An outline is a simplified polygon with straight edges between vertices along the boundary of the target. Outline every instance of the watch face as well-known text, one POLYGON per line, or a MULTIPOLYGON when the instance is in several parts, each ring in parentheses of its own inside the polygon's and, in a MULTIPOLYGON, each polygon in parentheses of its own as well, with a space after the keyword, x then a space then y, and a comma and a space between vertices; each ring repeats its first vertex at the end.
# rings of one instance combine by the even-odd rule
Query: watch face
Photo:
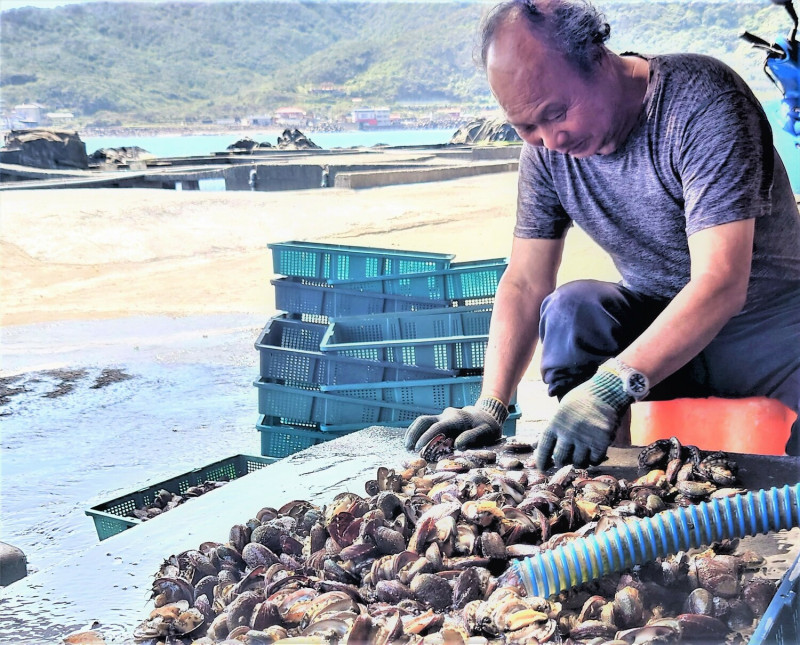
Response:
POLYGON ((636 395, 642 395, 647 391, 648 385, 646 377, 640 373, 632 373, 628 379, 628 385, 630 392, 636 395))

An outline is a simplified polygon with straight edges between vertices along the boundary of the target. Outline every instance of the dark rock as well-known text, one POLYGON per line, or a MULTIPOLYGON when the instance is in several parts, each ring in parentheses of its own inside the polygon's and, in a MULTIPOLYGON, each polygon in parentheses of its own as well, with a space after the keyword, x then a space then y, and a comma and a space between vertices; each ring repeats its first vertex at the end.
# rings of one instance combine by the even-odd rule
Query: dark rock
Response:
POLYGON ((1 542, 0 543, 0 586, 5 586, 23 578, 27 575, 27 560, 25 554, 17 547, 1 542))
POLYGON ((474 120, 458 129, 451 138, 449 144, 459 144, 457 145, 503 142, 521 142, 521 139, 514 128, 506 121, 502 119, 481 119, 474 120))
POLYGON ((101 148, 92 153, 89 158, 92 163, 107 163, 119 165, 123 165, 127 164, 131 161, 152 159, 157 158, 153 154, 137 146, 125 146, 117 148, 101 148))
POLYGON ((231 145, 227 146, 226 150, 245 150, 249 151, 254 148, 259 146, 258 142, 249 137, 245 137, 238 140, 231 145))
POLYGON ((89 162, 85 145, 78 133, 47 128, 36 128, 23 130, 13 130, 5 136, 5 149, 19 151, 17 164, 31 167, 51 169, 62 169, 66 168, 87 169, 89 162))
POLYGON ((303 133, 296 129, 293 130, 287 129, 277 138, 277 147, 280 149, 301 150, 310 149, 322 149, 316 144, 307 137, 303 133))

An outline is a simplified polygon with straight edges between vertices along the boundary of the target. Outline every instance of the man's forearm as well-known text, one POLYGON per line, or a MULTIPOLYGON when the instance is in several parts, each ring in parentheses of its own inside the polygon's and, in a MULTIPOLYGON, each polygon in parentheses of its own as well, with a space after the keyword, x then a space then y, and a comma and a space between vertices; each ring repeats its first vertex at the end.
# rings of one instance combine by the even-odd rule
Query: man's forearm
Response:
POLYGON ((648 376, 651 386, 663 380, 688 362, 706 347, 733 315, 740 311, 743 301, 741 290, 733 288, 720 288, 702 281, 690 281, 677 295, 642 335, 617 356, 621 361, 639 370, 648 376))
POLYGON ((523 289, 508 279, 500 283, 496 295, 484 368, 482 395, 496 397, 507 405, 530 363, 538 340, 538 329, 541 304, 547 293, 532 293, 523 289))
POLYGON ((688 238, 692 261, 692 275, 689 281, 644 333, 619 355, 620 360, 648 375, 651 386, 661 381, 687 363, 706 347, 728 321, 741 310, 746 300, 749 281, 754 232, 754 219, 736 221, 701 231, 688 238))

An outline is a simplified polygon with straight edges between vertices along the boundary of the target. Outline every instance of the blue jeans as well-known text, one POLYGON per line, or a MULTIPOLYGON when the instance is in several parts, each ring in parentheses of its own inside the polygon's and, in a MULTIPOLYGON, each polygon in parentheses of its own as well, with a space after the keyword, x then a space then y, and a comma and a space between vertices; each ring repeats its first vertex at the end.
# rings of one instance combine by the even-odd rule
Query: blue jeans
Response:
MULTIPOLYGON (((775 299, 766 307, 733 317, 706 348, 679 370, 651 389, 649 400, 667 400, 676 398, 717 396, 728 398, 763 396, 779 400, 797 413, 800 408, 800 290, 775 299)), ((638 294, 621 285, 591 280, 579 280, 561 286, 548 296, 542 304, 539 334, 542 345, 541 371, 550 395, 559 398, 594 374, 599 364, 621 352, 641 334, 666 307, 669 301, 638 294)), ((796 420, 787 448, 787 454, 800 455, 800 431, 796 420)))

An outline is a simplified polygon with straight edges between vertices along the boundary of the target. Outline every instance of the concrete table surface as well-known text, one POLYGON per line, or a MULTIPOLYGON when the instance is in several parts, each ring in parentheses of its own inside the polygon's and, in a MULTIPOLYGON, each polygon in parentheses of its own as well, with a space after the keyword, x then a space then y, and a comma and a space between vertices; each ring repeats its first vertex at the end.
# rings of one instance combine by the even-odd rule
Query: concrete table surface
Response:
MULTIPOLYGON (((109 643, 120 643, 130 639, 133 628, 146 618, 152 606, 149 599, 153 576, 167 556, 198 547, 204 541, 227 542, 230 528, 253 517, 264 506, 278 507, 293 499, 305 499, 321 505, 328 503, 340 492, 349 491, 364 495, 364 482, 374 478, 378 466, 398 467, 412 455, 402 447, 402 429, 373 427, 310 448, 227 484, 219 489, 178 507, 163 515, 100 542, 84 553, 42 571, 0 590, 0 643, 61 643, 63 637, 71 632, 92 627, 109 643)), ((800 462, 796 458, 736 455, 742 481, 750 490, 800 481, 800 462)), ((637 449, 610 449, 610 457, 601 470, 620 477, 634 477, 637 449)), ((796 536, 781 539, 782 544, 775 548, 775 541, 758 543, 756 549, 784 554, 774 567, 776 577, 788 564, 788 545, 799 542, 796 536)))

